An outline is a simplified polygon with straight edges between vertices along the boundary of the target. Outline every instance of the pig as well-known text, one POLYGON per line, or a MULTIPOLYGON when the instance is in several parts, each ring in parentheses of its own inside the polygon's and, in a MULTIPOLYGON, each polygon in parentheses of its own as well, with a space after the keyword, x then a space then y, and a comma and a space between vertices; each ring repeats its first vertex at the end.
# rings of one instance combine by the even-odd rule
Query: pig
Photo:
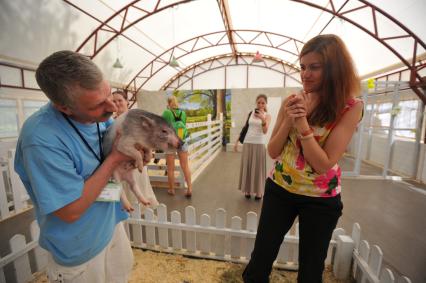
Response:
MULTIPOLYGON (((113 178, 117 181, 126 181, 140 203, 144 205, 150 205, 149 201, 144 197, 135 179, 134 175, 136 167, 141 173, 145 162, 149 162, 152 156, 152 150, 166 150, 170 148, 179 148, 183 145, 183 141, 177 136, 175 131, 161 116, 139 109, 131 109, 125 113, 121 114, 107 130, 103 138, 103 149, 106 156, 110 153, 118 132, 121 133, 117 144, 117 150, 135 159, 131 162, 126 162, 119 166, 113 173, 113 178)), ((131 205, 123 191, 121 198, 122 203, 125 210, 129 211, 133 210, 131 205)))

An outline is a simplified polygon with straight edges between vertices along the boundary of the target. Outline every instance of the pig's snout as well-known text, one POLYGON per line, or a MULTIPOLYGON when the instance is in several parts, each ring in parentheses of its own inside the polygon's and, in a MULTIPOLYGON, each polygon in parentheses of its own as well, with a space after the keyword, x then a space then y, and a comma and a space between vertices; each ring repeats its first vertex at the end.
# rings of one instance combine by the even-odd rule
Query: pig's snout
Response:
POLYGON ((185 144, 184 143, 180 138, 175 135, 174 135, 170 137, 169 138, 169 146, 173 147, 174 148, 178 149, 183 148, 181 147, 185 144))

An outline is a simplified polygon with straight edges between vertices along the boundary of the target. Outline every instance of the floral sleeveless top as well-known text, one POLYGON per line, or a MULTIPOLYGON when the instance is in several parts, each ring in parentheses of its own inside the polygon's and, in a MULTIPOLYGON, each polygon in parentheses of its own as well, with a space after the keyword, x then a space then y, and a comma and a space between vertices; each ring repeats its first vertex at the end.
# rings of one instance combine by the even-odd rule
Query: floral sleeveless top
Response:
MULTIPOLYGON (((297 130, 293 127, 289 133, 288 138, 280 158, 275 161, 275 165, 269 176, 274 182, 288 191, 296 194, 314 197, 333 197, 337 195, 341 192, 341 169, 337 163, 324 174, 317 174, 310 165, 305 161, 302 149, 301 143, 297 136, 297 130)), ((333 122, 322 127, 313 127, 313 131, 314 137, 322 148, 324 146, 329 135, 337 122, 333 122)), ((359 99, 350 99, 343 110, 341 116, 356 104, 363 101, 359 99)))

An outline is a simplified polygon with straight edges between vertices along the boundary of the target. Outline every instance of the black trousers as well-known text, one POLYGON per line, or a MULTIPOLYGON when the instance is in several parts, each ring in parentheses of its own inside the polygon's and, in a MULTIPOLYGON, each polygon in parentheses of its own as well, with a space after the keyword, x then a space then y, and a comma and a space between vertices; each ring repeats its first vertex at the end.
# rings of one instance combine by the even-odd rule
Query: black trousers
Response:
POLYGON ((338 219, 341 215, 343 206, 341 200, 340 195, 331 198, 311 197, 294 194, 287 191, 276 184, 272 180, 268 178, 265 185, 265 192, 254 249, 251 255, 251 259, 243 273, 243 278, 245 283, 260 283, 269 282, 269 277, 273 263, 276 258, 285 235, 291 227, 296 217, 299 217, 299 262, 298 283, 313 283, 322 282, 322 275, 324 267, 324 263, 332 233, 336 226, 338 219))

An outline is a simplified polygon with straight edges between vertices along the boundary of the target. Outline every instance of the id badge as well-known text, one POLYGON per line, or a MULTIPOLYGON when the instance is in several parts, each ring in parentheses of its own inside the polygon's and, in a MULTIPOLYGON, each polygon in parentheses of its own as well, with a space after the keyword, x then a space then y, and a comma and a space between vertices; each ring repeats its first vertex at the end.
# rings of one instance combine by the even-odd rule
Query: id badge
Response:
POLYGON ((96 201, 107 202, 119 202, 122 190, 122 184, 120 183, 115 183, 110 181, 107 184, 100 194, 96 200, 96 201))

